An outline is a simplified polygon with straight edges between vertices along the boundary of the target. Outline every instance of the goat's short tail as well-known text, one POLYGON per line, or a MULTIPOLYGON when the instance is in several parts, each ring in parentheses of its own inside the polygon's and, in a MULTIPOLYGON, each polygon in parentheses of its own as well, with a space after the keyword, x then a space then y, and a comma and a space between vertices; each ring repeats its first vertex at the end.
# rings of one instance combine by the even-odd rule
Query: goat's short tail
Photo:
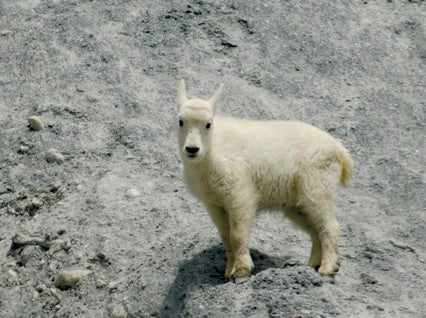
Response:
POLYGON ((342 170, 340 179, 340 183, 344 186, 346 187, 348 181, 352 175, 353 169, 353 161, 350 156, 346 148, 344 148, 342 144, 337 153, 338 160, 341 166, 342 170))

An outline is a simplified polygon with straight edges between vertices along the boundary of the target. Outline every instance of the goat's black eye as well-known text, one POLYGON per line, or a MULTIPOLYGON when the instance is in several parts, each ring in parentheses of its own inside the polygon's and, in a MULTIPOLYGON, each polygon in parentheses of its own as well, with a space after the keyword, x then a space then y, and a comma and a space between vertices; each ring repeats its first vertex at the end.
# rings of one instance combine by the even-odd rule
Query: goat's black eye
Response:
POLYGON ((211 127, 211 123, 207 123, 206 125, 206 129, 209 129, 211 127))
POLYGON ((181 128, 184 124, 182 120, 179 120, 179 126, 181 126, 181 128))

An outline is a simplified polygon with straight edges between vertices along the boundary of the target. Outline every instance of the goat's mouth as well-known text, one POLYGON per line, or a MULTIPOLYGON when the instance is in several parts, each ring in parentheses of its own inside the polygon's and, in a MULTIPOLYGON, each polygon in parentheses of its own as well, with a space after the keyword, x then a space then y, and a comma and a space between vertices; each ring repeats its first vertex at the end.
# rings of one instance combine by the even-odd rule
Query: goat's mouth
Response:
POLYGON ((187 157, 190 158, 195 158, 198 156, 195 154, 187 154, 187 157))

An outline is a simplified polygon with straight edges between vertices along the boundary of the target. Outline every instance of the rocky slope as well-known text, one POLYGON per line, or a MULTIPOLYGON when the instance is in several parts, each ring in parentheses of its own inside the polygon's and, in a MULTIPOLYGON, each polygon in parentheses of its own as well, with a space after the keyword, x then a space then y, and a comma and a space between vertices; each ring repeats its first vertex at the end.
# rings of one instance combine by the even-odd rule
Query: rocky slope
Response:
POLYGON ((410 317, 425 317, 426 240, 425 220, 426 5, 424 1, 256 1, 175 0, 158 2, 130 0, 16 0, 0 2, 0 317, 410 317), (357 168, 349 188, 339 190, 337 204, 342 230, 340 245, 342 267, 335 279, 321 277, 306 265, 310 244, 307 237, 278 214, 260 214, 253 230, 251 244, 256 269, 250 280, 240 285, 224 281, 225 255, 217 234, 203 206, 188 194, 182 181, 176 142, 176 91, 179 78, 186 78, 189 96, 209 97, 221 81, 226 84, 220 111, 229 115, 257 119, 295 119, 309 122, 340 138, 351 152, 357 168), (39 131, 29 127, 27 118, 38 115, 45 126, 39 131), (48 161, 45 155, 52 147, 58 151, 48 161))

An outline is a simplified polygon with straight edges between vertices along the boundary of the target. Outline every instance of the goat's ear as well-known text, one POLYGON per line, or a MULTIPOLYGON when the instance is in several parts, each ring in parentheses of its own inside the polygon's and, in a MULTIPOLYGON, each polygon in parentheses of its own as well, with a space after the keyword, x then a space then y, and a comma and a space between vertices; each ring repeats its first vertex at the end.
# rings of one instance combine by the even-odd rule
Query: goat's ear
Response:
POLYGON ((220 99, 222 95, 223 91, 224 84, 222 82, 219 86, 219 87, 214 94, 209 100, 209 102, 211 106, 214 112, 220 99))
POLYGON ((185 82, 182 78, 179 84, 178 93, 178 105, 179 109, 187 100, 186 93, 185 82))

